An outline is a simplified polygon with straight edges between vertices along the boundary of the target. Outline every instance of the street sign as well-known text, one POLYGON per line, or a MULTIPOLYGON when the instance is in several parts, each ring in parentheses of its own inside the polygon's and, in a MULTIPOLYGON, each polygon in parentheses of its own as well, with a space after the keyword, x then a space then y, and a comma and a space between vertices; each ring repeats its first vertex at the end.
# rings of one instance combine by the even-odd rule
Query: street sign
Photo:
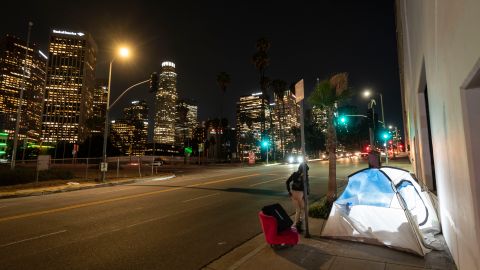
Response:
POLYGON ((107 172, 108 170, 108 163, 106 162, 101 162, 100 164, 100 168, 101 172, 107 172))
POLYGON ((303 100, 304 98, 304 81, 303 79, 301 80, 295 84, 295 91, 296 101, 297 103, 303 100))
POLYGON ((37 171, 47 170, 49 169, 50 161, 51 156, 49 155, 39 155, 37 159, 37 171))
POLYGON ((255 154, 252 150, 250 153, 249 151, 249 158, 248 162, 250 166, 251 165, 255 164, 255 154))
POLYGON ((198 146, 198 152, 203 152, 204 150, 204 144, 203 143, 199 143, 198 146))
POLYGON ((48 170, 49 168, 51 156, 49 155, 39 155, 37 158, 37 167, 36 171, 35 182, 38 183, 39 176, 39 172, 44 170, 48 170))

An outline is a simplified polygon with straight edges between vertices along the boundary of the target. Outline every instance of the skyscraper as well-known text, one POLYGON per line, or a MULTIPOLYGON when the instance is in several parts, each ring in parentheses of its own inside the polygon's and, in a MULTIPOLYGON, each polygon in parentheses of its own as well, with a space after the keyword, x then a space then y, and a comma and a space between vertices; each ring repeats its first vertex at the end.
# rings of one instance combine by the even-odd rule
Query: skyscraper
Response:
POLYGON ((26 48, 26 42, 16 37, 7 35, 0 40, 0 129, 4 129, 9 135, 9 139, 13 139, 13 134, 15 130, 20 91, 24 87, 24 94, 22 100, 22 106, 20 126, 18 137, 21 140, 26 139, 32 142, 39 142, 41 130, 42 103, 45 87, 45 77, 47 56, 38 50, 35 43, 26 48))
POLYGON ((140 101, 132 101, 130 105, 124 109, 124 118, 129 124, 134 126, 133 137, 131 141, 131 154, 137 156, 145 154, 145 149, 148 137, 148 111, 149 109, 146 101, 142 100, 140 101))
POLYGON ((146 102, 142 100, 140 101, 132 101, 130 105, 124 108, 123 113, 123 118, 118 120, 111 120, 111 133, 113 142, 124 154, 137 156, 144 155, 145 153, 148 136, 148 106, 146 102))
POLYGON ((240 155, 244 157, 248 155, 247 151, 253 151, 258 154, 260 153, 260 149, 258 143, 261 139, 261 124, 262 99, 265 110, 265 116, 267 120, 265 123, 265 129, 270 130, 270 111, 267 100, 261 98, 262 92, 244 96, 241 96, 239 101, 237 103, 237 110, 236 114, 237 122, 236 126, 240 155))
POLYGON ((135 129, 135 126, 124 119, 118 120, 110 120, 110 130, 111 134, 112 142, 123 154, 129 155, 133 155, 133 141, 135 129))
POLYGON ((72 143, 77 143, 83 140, 88 134, 88 130, 86 126, 86 122, 93 114, 93 99, 95 83, 95 71, 97 48, 93 39, 89 34, 81 32, 75 32, 60 30, 52 30, 49 46, 49 57, 47 69, 47 75, 46 90, 42 131, 42 141, 54 143, 61 141, 72 143))
POLYGON ((177 104, 177 117, 175 131, 175 143, 178 145, 184 146, 186 142, 192 141, 193 135, 193 130, 197 127, 198 123, 198 119, 197 114, 198 110, 198 106, 194 104, 194 102, 190 100, 179 100, 177 104))
POLYGON ((93 115, 87 121, 87 126, 90 130, 91 133, 99 134, 103 133, 105 119, 106 107, 108 95, 108 82, 104 79, 95 79, 95 87, 93 97, 93 115))
POLYGON ((273 107, 273 111, 272 113, 274 121, 273 122, 275 127, 274 130, 274 136, 276 145, 278 150, 282 152, 287 150, 288 146, 295 141, 295 136, 291 133, 292 128, 298 128, 300 125, 300 106, 296 102, 296 98, 294 94, 289 90, 285 90, 283 95, 283 99, 278 96, 279 95, 274 94, 275 105, 273 107))
POLYGON ((178 97, 176 88, 177 76, 175 69, 175 64, 172 62, 166 61, 162 63, 162 68, 159 81, 159 88, 156 94, 155 113, 154 136, 154 141, 158 143, 174 145, 175 141, 175 131, 176 113, 177 115, 176 106, 178 97))

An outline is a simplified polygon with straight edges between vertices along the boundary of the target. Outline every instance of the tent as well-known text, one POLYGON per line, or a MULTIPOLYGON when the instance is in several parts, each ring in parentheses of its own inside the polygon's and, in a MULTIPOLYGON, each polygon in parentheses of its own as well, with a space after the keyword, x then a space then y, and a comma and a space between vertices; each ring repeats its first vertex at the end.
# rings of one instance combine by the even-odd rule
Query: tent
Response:
POLYGON ((348 176, 348 184, 343 193, 333 204, 329 217, 322 232, 322 236, 382 245, 397 249, 414 253, 423 256, 433 248, 434 235, 441 231, 437 213, 434 206, 433 195, 421 187, 409 172, 402 169, 391 167, 383 167, 379 168, 369 168, 358 171, 348 176))

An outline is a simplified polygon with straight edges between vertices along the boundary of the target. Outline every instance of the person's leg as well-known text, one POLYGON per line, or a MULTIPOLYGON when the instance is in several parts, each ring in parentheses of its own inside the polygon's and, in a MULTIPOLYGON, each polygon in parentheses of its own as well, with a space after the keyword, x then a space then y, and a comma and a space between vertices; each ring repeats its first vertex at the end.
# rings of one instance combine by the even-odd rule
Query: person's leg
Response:
POLYGON ((302 218, 303 199, 303 192, 299 191, 292 190, 292 201, 295 207, 296 213, 295 211, 295 215, 294 224, 295 226, 301 222, 302 218))

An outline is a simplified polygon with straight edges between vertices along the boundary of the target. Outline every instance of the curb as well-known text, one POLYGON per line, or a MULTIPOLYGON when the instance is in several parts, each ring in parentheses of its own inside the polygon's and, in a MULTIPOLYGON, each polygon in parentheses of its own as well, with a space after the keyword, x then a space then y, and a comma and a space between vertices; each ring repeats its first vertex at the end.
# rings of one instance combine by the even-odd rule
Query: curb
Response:
POLYGON ((83 190, 98 188, 107 187, 137 183, 152 181, 157 181, 170 179, 176 177, 175 173, 174 174, 167 175, 160 177, 150 177, 147 179, 136 179, 119 182, 115 182, 101 183, 90 186, 78 187, 74 187, 56 190, 48 191, 39 191, 23 194, 0 195, 0 199, 18 198, 22 197, 39 196, 67 192, 83 190), (157 179, 162 178, 164 179, 157 179))

